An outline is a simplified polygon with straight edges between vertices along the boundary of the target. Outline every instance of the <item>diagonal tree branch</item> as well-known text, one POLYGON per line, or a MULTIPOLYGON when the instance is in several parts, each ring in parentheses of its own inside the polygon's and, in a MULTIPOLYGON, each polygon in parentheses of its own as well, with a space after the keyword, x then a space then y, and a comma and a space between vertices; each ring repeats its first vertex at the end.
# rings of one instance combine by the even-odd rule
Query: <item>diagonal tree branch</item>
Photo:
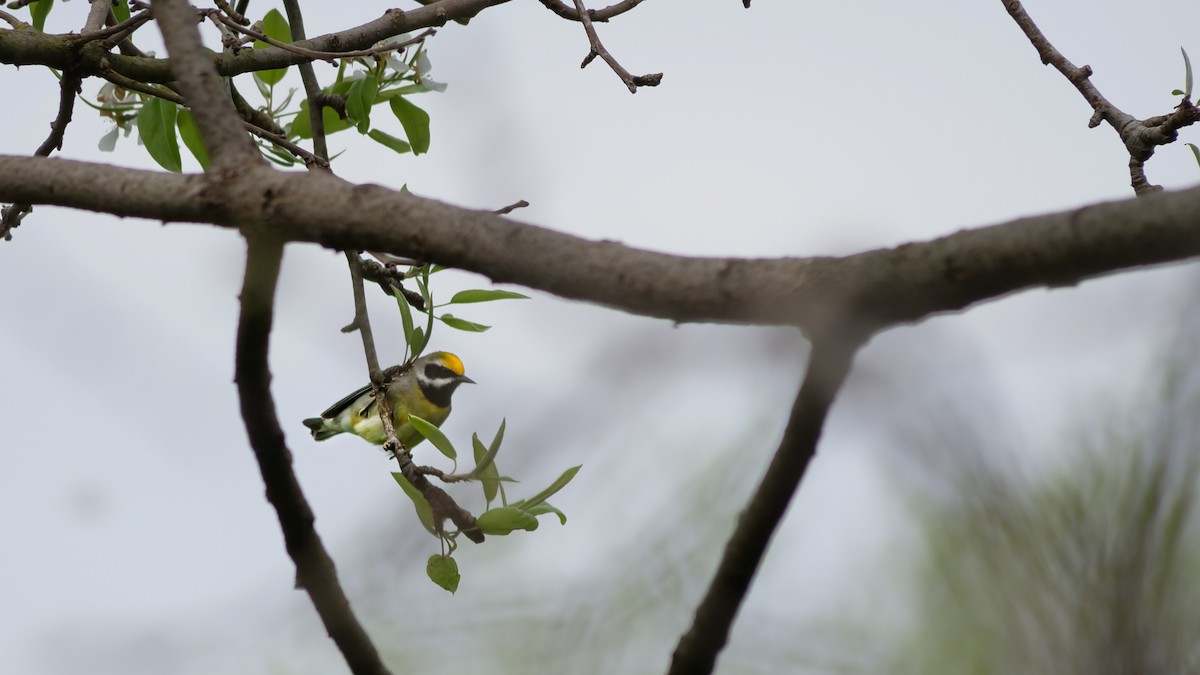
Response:
MULTIPOLYGON (((50 134, 34 152, 35 156, 49 156, 53 151, 62 149, 66 130, 72 120, 76 97, 82 85, 83 78, 76 68, 68 68, 63 70, 59 85, 60 90, 58 111, 52 124, 50 134)), ((30 204, 17 202, 0 208, 0 239, 7 241, 12 239, 11 231, 18 226, 32 208, 30 204)), ((89 13, 81 32, 82 39, 93 39, 108 13, 108 5, 106 0, 93 0, 89 8, 89 13)))
POLYGON ((859 344, 858 340, 832 337, 814 341, 803 383, 795 400, 783 438, 760 484, 739 518, 734 532, 726 545, 721 562, 704 598, 698 606, 692 625, 680 640, 672 658, 669 675, 706 675, 712 672, 717 656, 726 644, 732 623, 776 529, 783 517, 815 452, 828 411, 847 374, 859 344))
POLYGON ((171 69, 178 81, 178 89, 186 100, 212 161, 209 170, 218 171, 244 163, 266 163, 242 128, 239 117, 225 85, 204 50, 197 27, 198 17, 193 7, 185 0, 152 0, 152 10, 168 51, 171 69))
POLYGON ((247 179, 227 183, 200 175, 167 174, 59 159, 0 156, 0 200, 57 205, 160 220, 209 223, 342 249, 381 251, 478 272, 500 282, 510 282, 639 314, 684 322, 796 325, 812 335, 844 316, 860 317, 866 330, 880 330, 1030 288, 1072 285, 1086 279, 1140 266, 1179 261, 1200 255, 1200 188, 1100 204, 963 231, 932 240, 834 258, 694 258, 641 250, 606 241, 590 241, 481 211, 466 209, 373 185, 355 185, 323 172, 287 173, 263 167, 247 179))
POLYGON ((257 238, 247 238, 246 275, 241 291, 241 315, 238 322, 238 352, 236 356, 236 377, 242 417, 266 487, 266 499, 275 507, 288 551, 296 567, 296 585, 307 592, 330 636, 355 675, 388 675, 388 670, 356 617, 337 577, 337 571, 313 525, 314 517, 292 468, 292 454, 285 444, 270 389, 271 375, 268 366, 268 355, 275 292, 283 251, 282 241, 257 238))
POLYGON ((1003 0, 1006 9, 1036 50, 1043 64, 1053 66, 1075 87, 1093 109, 1094 113, 1089 121, 1090 128, 1106 121, 1117 133, 1130 155, 1131 186, 1139 197, 1163 190, 1160 186, 1151 184, 1145 175, 1144 164, 1153 154, 1157 146, 1175 142, 1179 129, 1200 121, 1200 110, 1186 96, 1172 113, 1143 120, 1138 119, 1120 109, 1103 96, 1090 79, 1093 73, 1089 65, 1076 66, 1052 45, 1025 10, 1019 0, 1003 0))
MULTIPOLYGON (((63 72, 59 85, 60 91, 58 112, 51 126, 51 133, 35 151, 33 155, 45 157, 55 150, 61 150, 67 126, 72 121, 76 97, 83 82, 77 73, 68 70, 63 72)), ((11 231, 20 225, 25 216, 31 212, 32 204, 18 201, 0 208, 0 238, 9 242, 12 238, 11 231)))
POLYGON ((658 73, 636 76, 628 72, 603 45, 592 23, 592 19, 589 11, 585 9, 582 0, 573 0, 580 20, 584 27, 589 40, 590 51, 581 64, 581 68, 586 67, 598 56, 609 65, 627 87, 631 93, 636 93, 639 86, 656 86, 661 83, 663 73, 658 73))
POLYGON ((284 244, 279 240, 253 237, 248 239, 247 264, 242 292, 236 351, 236 380, 243 419, 266 487, 266 497, 277 512, 288 553, 297 567, 297 585, 308 593, 326 629, 355 675, 390 675, 375 647, 357 619, 339 583, 334 565, 314 528, 315 519, 292 468, 291 454, 286 446, 271 394, 268 362, 269 338, 273 320, 273 304, 284 244))

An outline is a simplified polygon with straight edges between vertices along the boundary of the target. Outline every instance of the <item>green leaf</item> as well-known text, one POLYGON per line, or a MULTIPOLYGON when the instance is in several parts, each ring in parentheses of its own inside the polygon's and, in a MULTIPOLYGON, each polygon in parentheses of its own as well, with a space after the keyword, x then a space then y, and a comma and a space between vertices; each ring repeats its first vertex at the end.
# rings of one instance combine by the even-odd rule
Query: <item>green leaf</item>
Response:
POLYGON ((399 472, 392 472, 393 477, 413 503, 419 520, 428 532, 437 536, 437 531, 434 525, 434 517, 432 508, 427 501, 421 492, 414 486, 399 472))
POLYGON ((370 115, 378 87, 378 79, 373 75, 369 75, 357 81, 351 87, 346 102, 346 110, 349 117, 356 123, 359 133, 366 134, 370 127, 370 115))
POLYGON ((176 135, 176 104, 156 97, 149 97, 144 103, 137 116, 138 131, 144 145, 151 156, 158 164, 169 171, 182 172, 181 160, 176 135))
POLYGON ((566 516, 558 509, 546 502, 545 502, 523 510, 535 516, 543 515, 547 513, 552 513, 558 516, 561 525, 565 525, 567 521, 566 516))
POLYGON ((1181 47, 1181 51, 1185 65, 1185 82, 1184 97, 1190 99, 1193 91, 1193 73, 1189 58, 1186 50, 1181 47))
POLYGON ((566 471, 548 487, 531 498, 514 503, 514 506, 527 511, 533 507, 537 506, 567 485, 574 477, 581 467, 581 465, 570 468, 566 471))
POLYGON ((388 89, 380 93, 379 98, 380 102, 411 94, 425 93, 433 90, 422 84, 411 84, 392 89, 388 89))
POLYGON ((476 467, 471 473, 480 480, 486 502, 490 503, 494 500, 499 489, 500 479, 497 466, 494 460, 501 446, 507 420, 503 420, 490 446, 486 449, 478 438, 477 434, 473 434, 472 439, 476 467))
POLYGON ((411 152, 412 148, 407 142, 377 129, 372 129, 368 132, 368 136, 377 142, 391 149, 400 154, 411 152))
POLYGON ((427 342, 423 328, 418 326, 413 329, 413 344, 415 350, 412 355, 415 358, 421 355, 427 342))
POLYGON ((516 508, 510 507, 502 507, 486 511, 477 518, 477 525, 484 534, 493 535, 506 535, 515 530, 534 531, 538 526, 538 522, 535 516, 516 508))
MULTIPOLYGON (((279 42, 288 43, 292 41, 290 28, 284 16, 276 9, 271 9, 262 20, 262 32, 271 38, 279 42)), ((255 78, 268 85, 273 85, 279 82, 285 75, 288 68, 283 68, 258 71, 254 73, 255 78)), ((254 48, 258 49, 272 47, 267 42, 255 41, 254 48)))
POLYGON ((201 138, 200 134, 189 109, 179 108, 176 120, 179 134, 185 145, 203 168, 208 168, 210 158, 201 138))
POLYGON ((418 155, 428 152, 430 144, 430 118, 428 113, 403 97, 398 96, 390 100, 389 104, 394 115, 399 120, 405 131, 409 142, 412 146, 414 154, 418 155))
POLYGON ((287 20, 278 9, 271 9, 264 17, 262 21, 262 32, 276 41, 288 43, 292 42, 292 34, 287 20))
POLYGON ((1185 143, 1191 150, 1199 166, 1200 164, 1200 148, 1197 148, 1197 146, 1191 143, 1185 143))
POLYGON ((485 332, 490 329, 490 326, 485 325, 469 321, 455 317, 449 314, 445 314, 436 318, 440 320, 448 326, 456 329, 471 332, 485 332))
POLYGON ((296 161, 294 156, 280 150, 271 143, 258 143, 258 145, 268 160, 282 167, 290 167, 295 165, 296 161))
MULTIPOLYGON (((293 119, 289 129, 289 137, 308 139, 312 137, 312 130, 308 102, 306 98, 300 103, 299 112, 293 119)), ((351 124, 339 117, 336 111, 329 107, 324 107, 322 111, 323 123, 326 135, 331 134, 351 128, 351 124)))
POLYGON ((127 20, 131 17, 128 0, 119 0, 113 3, 112 8, 115 18, 118 23, 127 20))
POLYGON ((473 476, 479 479, 486 502, 490 504, 494 499, 499 489, 498 472, 494 460, 494 456, 488 461, 488 450, 478 438, 477 434, 472 434, 472 444, 476 466, 471 472, 473 476))
POLYGON ((44 31, 44 27, 45 21, 54 4, 54 0, 38 0, 29 5, 34 28, 39 31, 44 31))
POLYGON ((408 421, 414 428, 417 431, 447 457, 453 460, 457 460, 457 452, 449 440, 440 429, 429 421, 415 415, 410 414, 408 421))
MULTIPOLYGON (((411 311, 407 300, 402 290, 396 284, 391 284, 392 295, 397 302, 399 310, 401 314, 403 331, 406 342, 406 349, 411 350, 415 343, 414 329, 411 311)), ((407 363, 408 358, 415 358, 417 354, 413 353, 405 359, 407 363)))
POLYGON ((1180 96, 1185 95, 1183 91, 1179 89, 1175 89, 1170 93, 1174 96, 1180 96))
POLYGON ((418 353, 423 352, 432 336, 434 317, 432 309, 433 305, 431 292, 428 287, 429 269, 429 265, 425 264, 420 267, 421 274, 414 279, 421 293, 427 317, 427 323, 419 345, 418 353))
POLYGON ((473 444, 476 466, 472 473, 478 475, 490 467, 494 467, 494 460, 500 448, 502 441, 507 421, 503 418, 501 424, 490 446, 485 448, 478 438, 477 434, 473 434, 473 444))
POLYGON ((510 291, 498 290, 486 290, 479 289, 475 290, 467 290, 456 293, 451 299, 448 304, 463 304, 485 302, 504 299, 529 299, 529 297, 522 294, 510 291))
POLYGON ((428 577, 437 585, 453 594, 457 589, 461 578, 456 561, 450 556, 438 553, 432 555, 428 560, 426 569, 428 577))

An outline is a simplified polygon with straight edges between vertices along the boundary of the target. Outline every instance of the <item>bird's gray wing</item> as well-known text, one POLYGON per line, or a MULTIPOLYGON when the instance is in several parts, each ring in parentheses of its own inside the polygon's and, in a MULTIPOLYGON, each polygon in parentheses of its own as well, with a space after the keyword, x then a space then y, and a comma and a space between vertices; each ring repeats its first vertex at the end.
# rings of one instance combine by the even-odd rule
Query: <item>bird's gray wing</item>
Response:
POLYGON ((325 411, 321 414, 321 418, 332 419, 336 417, 347 408, 356 400, 365 394, 371 391, 371 384, 367 384, 344 397, 332 405, 325 411))

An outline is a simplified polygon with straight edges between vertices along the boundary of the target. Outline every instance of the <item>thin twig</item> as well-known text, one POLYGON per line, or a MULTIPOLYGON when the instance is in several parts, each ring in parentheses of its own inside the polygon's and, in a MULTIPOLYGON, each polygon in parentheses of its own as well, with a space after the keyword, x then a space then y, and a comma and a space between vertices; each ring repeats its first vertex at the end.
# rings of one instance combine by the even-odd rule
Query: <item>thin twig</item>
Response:
MULTIPOLYGON (((145 53, 134 45, 131 39, 132 31, 113 36, 105 40, 102 44, 105 50, 114 45, 115 45, 123 56, 146 57, 145 53)), ((116 26, 118 22, 111 8, 106 17, 106 25, 111 26, 116 26)))
POLYGON ((240 25, 217 10, 208 10, 204 12, 210 19, 246 36, 312 60, 322 60, 335 65, 337 59, 374 56, 401 49, 420 43, 436 34, 436 29, 430 28, 410 39, 402 42, 385 44, 367 49, 338 52, 325 52, 312 50, 289 43, 278 41, 263 33, 240 25))
MULTIPOLYGON (((298 64, 302 82, 309 105, 308 109, 314 153, 328 164, 329 156, 326 135, 323 120, 323 102, 321 97, 322 91, 310 60, 298 64)), ((290 26, 293 41, 300 41, 306 39, 303 17, 298 0, 284 0, 284 5, 290 26)))
POLYGON ((421 294, 410 290, 402 284, 406 279, 405 274, 390 266, 384 266, 372 260, 360 258, 360 269, 364 279, 376 283, 386 294, 393 295, 393 286, 400 290, 409 305, 421 311, 425 310, 424 298, 421 294))
POLYGON ((231 80, 229 84, 229 91, 236 110, 242 119, 272 133, 283 135, 285 131, 266 110, 254 107, 240 92, 235 82, 231 80))
MULTIPOLYGON (((230 5, 227 0, 214 0, 214 4, 232 20, 240 25, 247 26, 251 23, 244 15, 230 5)), ((293 37, 295 37, 295 27, 289 19, 293 32, 293 37)), ((299 40, 304 38, 295 38, 299 40)))
POLYGON ((1144 162, 1152 156, 1157 146, 1168 144, 1177 139, 1179 129, 1200 120, 1200 110, 1186 96, 1171 114, 1140 120, 1122 111, 1103 96, 1089 79, 1093 73, 1089 65, 1076 66, 1054 47, 1034 22, 1018 0, 1002 0, 1006 9, 1038 53, 1043 64, 1051 65, 1070 81, 1094 110, 1088 124, 1094 128, 1104 120, 1117 132, 1130 155, 1131 186, 1139 197, 1161 191, 1162 187, 1149 183, 1144 172, 1144 162))
POLYGON ((329 169, 329 161, 316 155, 297 144, 292 142, 282 135, 262 128, 255 124, 248 121, 243 121, 244 128, 252 134, 269 142, 291 153, 302 160, 308 168, 316 168, 329 169))
MULTIPOLYGON (((631 10, 640 4, 645 0, 623 0, 607 7, 596 10, 588 10, 584 15, 594 22, 606 22, 616 16, 631 10)), ((581 21, 581 15, 577 9, 569 6, 559 0, 539 0, 545 7, 560 17, 572 21, 581 21)))
POLYGON ((0 19, 2 19, 11 25, 15 30, 29 25, 20 20, 14 15, 0 9, 0 19))
POLYGON ((663 74, 659 73, 635 76, 628 72, 607 50, 602 44, 594 27, 588 11, 584 7, 582 0, 574 0, 575 6, 589 40, 590 50, 580 66, 584 68, 592 62, 596 56, 601 57, 619 77, 625 84, 631 93, 636 93, 639 86, 656 86, 661 82, 663 74))
MULTIPOLYGON (((354 318, 350 324, 343 328, 343 332, 359 331, 362 342, 370 379, 374 383, 379 379, 380 371, 380 366, 370 323, 362 280, 361 259, 356 251, 349 250, 344 251, 351 275, 355 314, 354 318)), ((384 426, 388 426, 390 419, 384 419, 384 426)), ((382 392, 376 391, 377 399, 382 392)))
POLYGON ((524 208, 529 206, 529 202, 523 199, 509 205, 492 211, 495 215, 506 215, 519 208, 524 208))
POLYGON ((76 43, 80 45, 90 41, 113 39, 111 44, 115 44, 125 39, 143 25, 153 18, 151 11, 144 11, 133 15, 127 20, 87 33, 81 34, 76 43))
MULTIPOLYGON (((75 101, 82 84, 82 78, 72 69, 63 72, 60 82, 59 107, 48 136, 34 152, 35 156, 48 157, 53 151, 62 149, 66 129, 72 120, 75 101)), ((28 203, 18 202, 0 208, 0 239, 9 242, 12 238, 11 231, 20 225, 25 216, 31 212, 33 206, 28 203)))
POLYGON ((712 672, 717 656, 727 642, 731 626, 774 533, 799 485, 814 454, 830 407, 848 372, 859 341, 835 336, 814 340, 805 377, 794 403, 784 436, 760 484, 739 518, 735 530, 726 545, 721 562, 702 601, 697 608, 692 625, 680 640, 672 658, 669 675, 706 675, 712 672))
MULTIPOLYGON (((48 136, 34 152, 34 156, 48 157, 53 151, 62 149, 66 130, 72 120, 76 97, 80 92, 83 79, 73 67, 63 71, 60 81, 59 106, 48 136)), ((0 207, 0 240, 8 241, 12 239, 12 232, 32 210, 32 204, 17 202, 0 207)), ((108 12, 108 0, 92 0, 86 20, 81 32, 85 37, 95 35, 103 24, 108 12)))
POLYGON ((345 659, 352 673, 359 675, 390 675, 376 648, 356 617, 338 579, 334 564, 314 527, 315 518, 293 470, 290 452, 285 443, 270 390, 269 339, 273 321, 273 306, 283 249, 282 241, 247 237, 247 265, 240 299, 241 307, 237 335, 235 375, 243 420, 265 485, 267 498, 277 512, 288 553, 296 565, 296 584, 308 593, 323 624, 345 659))
POLYGON ((163 99, 181 106, 187 107, 186 102, 181 95, 170 89, 163 87, 158 87, 140 82, 127 77, 102 64, 97 74, 100 77, 124 89, 163 99))
POLYGON ((418 466, 413 469, 418 475, 432 475, 436 477, 441 481, 445 483, 450 483, 463 482, 478 479, 478 476, 472 472, 464 473, 447 473, 435 467, 427 466, 418 466))

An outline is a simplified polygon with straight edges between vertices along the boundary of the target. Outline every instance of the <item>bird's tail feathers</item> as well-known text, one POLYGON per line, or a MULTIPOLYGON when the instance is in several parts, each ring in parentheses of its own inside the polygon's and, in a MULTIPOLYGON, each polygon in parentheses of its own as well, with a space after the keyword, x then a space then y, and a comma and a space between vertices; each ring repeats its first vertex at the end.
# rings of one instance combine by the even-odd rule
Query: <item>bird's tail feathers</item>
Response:
POLYGON ((328 428, 326 424, 327 420, 323 418, 309 418, 301 421, 311 432, 314 439, 318 441, 322 441, 343 432, 328 428))

